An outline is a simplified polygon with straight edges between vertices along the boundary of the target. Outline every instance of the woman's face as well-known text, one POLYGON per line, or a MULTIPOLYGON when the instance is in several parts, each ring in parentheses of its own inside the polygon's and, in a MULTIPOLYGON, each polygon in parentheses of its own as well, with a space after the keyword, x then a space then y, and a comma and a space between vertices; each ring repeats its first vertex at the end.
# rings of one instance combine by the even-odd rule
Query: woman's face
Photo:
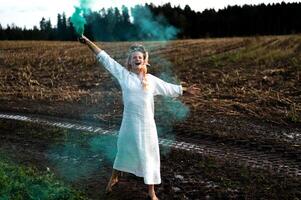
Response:
POLYGON ((144 64, 144 60, 143 53, 142 53, 138 51, 134 52, 133 52, 131 56, 130 62, 130 66, 131 65, 133 70, 135 70, 139 69, 139 66, 143 64, 144 64))

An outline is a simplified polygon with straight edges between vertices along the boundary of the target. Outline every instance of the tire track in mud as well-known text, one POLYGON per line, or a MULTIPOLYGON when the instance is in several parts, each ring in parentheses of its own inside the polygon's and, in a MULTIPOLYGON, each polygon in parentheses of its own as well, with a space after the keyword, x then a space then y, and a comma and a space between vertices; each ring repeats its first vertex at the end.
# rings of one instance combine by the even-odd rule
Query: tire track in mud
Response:
MULTIPOLYGON (((281 175, 296 177, 301 177, 301 162, 293 160, 275 154, 242 148, 238 146, 232 146, 225 144, 221 144, 214 141, 202 140, 190 140, 192 139, 182 137, 175 141, 163 138, 159 138, 159 144, 164 147, 177 149, 181 150, 213 157, 223 160, 232 159, 236 160, 239 165, 244 165, 248 167, 268 170, 281 175)), ((118 131, 113 129, 104 129, 98 125, 82 121, 40 115, 20 114, 4 113, 0 113, 0 119, 6 119, 22 121, 41 124, 43 125, 54 126, 62 128, 79 130, 89 132, 94 134, 111 135, 117 136, 118 131)))

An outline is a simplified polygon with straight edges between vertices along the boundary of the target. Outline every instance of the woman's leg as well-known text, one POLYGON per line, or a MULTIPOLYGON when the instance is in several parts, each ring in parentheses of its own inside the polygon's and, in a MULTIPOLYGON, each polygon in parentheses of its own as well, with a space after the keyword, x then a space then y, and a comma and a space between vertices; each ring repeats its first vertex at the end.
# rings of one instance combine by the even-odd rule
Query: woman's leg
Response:
POLYGON ((154 186, 155 185, 148 185, 148 194, 151 200, 158 200, 158 199, 155 193, 154 186))
POLYGON ((119 171, 118 171, 114 169, 113 169, 111 177, 108 184, 106 188, 106 193, 108 193, 112 191, 112 187, 118 183, 118 177, 119 171))

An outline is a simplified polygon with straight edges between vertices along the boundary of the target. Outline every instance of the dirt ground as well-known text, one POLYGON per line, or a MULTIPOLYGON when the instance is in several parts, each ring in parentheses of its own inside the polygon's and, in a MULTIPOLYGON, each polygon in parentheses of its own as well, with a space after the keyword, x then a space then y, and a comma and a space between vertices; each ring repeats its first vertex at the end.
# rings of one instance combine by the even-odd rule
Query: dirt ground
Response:
MULTIPOLYGON (((130 174, 125 174, 121 177, 118 185, 114 187, 113 192, 108 195, 104 193, 105 187, 111 172, 112 161, 105 157, 101 151, 97 153, 90 151, 86 143, 91 138, 96 136, 78 131, 67 131, 62 129, 24 122, 19 122, 12 120, 0 120, 2 129, 1 133, 0 152, 15 163, 34 167, 42 171, 46 171, 47 167, 52 172, 60 179, 85 193, 91 199, 146 199, 147 189, 142 179, 130 174), (78 152, 77 155, 66 153, 58 148, 71 143, 73 151, 78 152), (77 176, 65 172, 61 170, 62 164, 69 172, 75 167, 77 176), (50 159, 56 154, 56 160, 50 159), (81 166, 86 166, 83 172, 81 166), (52 152, 50 149, 56 149, 52 152)), ((162 199, 293 199, 300 198, 301 193, 298 188, 301 186, 300 177, 289 176, 283 173, 278 173, 265 169, 258 169, 239 164, 235 158, 226 157, 222 158, 216 157, 209 154, 198 154, 181 150, 171 149, 167 149, 161 146, 161 162, 162 183, 156 188, 158 196, 162 199)))
MULTIPOLYGON (((279 166, 278 161, 286 161, 292 168, 301 169, 301 67, 301 38, 298 34, 291 36, 280 36, 174 41, 168 43, 150 42, 145 44, 150 51, 152 67, 149 72, 176 83, 184 80, 184 85, 196 84, 200 89, 200 93, 194 96, 184 96, 179 98, 183 104, 179 104, 189 109, 188 117, 180 119, 173 117, 179 110, 169 110, 164 99, 156 98, 156 123, 161 128, 160 137, 174 137, 179 141, 185 141, 218 149, 225 149, 225 152, 249 153, 260 158, 275 159, 275 165, 279 166)), ((122 116, 122 102, 118 84, 107 72, 97 65, 94 57, 85 47, 77 43, 69 42, 16 42, 0 41, 0 112, 27 113, 59 117, 97 123, 104 127, 118 129, 122 116)), ((212 153, 202 155, 173 149, 170 154, 162 156, 162 184, 157 188, 159 197, 165 199, 300 199, 300 193, 296 188, 300 187, 300 177, 289 176, 286 172, 266 169, 259 169, 239 163, 235 157, 225 157, 212 153)), ((143 181, 130 175, 123 176, 113 195, 105 196, 102 191, 109 175, 111 166, 109 162, 88 178, 72 184, 85 191, 91 199, 144 199, 146 190, 143 181)), ((15 123, 5 122, 1 127, 1 150, 10 152, 23 163, 33 163, 42 169, 49 165, 43 154, 51 137, 37 140, 13 133, 17 130, 15 123), (28 145, 32 147, 31 153, 26 151, 28 145)), ((126 50, 131 43, 98 43, 121 63, 124 63, 126 50)), ((45 128, 35 127, 34 129, 45 130, 45 128)))

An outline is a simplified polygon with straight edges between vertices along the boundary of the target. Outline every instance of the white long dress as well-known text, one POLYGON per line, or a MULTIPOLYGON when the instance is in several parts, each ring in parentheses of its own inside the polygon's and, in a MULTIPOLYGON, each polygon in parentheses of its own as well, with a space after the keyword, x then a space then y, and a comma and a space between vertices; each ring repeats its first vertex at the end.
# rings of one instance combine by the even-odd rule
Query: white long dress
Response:
POLYGON ((154 118, 154 101, 153 97, 156 95, 163 95, 172 97, 176 97, 182 94, 182 86, 168 83, 150 74, 146 74, 149 84, 148 90, 144 90, 142 83, 137 74, 130 72, 109 56, 105 51, 101 51, 97 56, 97 60, 115 77, 116 77, 121 87, 124 107, 122 123, 119 132, 117 143, 117 152, 113 167, 115 169, 121 171, 128 172, 140 177, 144 177, 144 184, 161 184, 160 165, 160 157, 158 139, 156 126, 154 118))

